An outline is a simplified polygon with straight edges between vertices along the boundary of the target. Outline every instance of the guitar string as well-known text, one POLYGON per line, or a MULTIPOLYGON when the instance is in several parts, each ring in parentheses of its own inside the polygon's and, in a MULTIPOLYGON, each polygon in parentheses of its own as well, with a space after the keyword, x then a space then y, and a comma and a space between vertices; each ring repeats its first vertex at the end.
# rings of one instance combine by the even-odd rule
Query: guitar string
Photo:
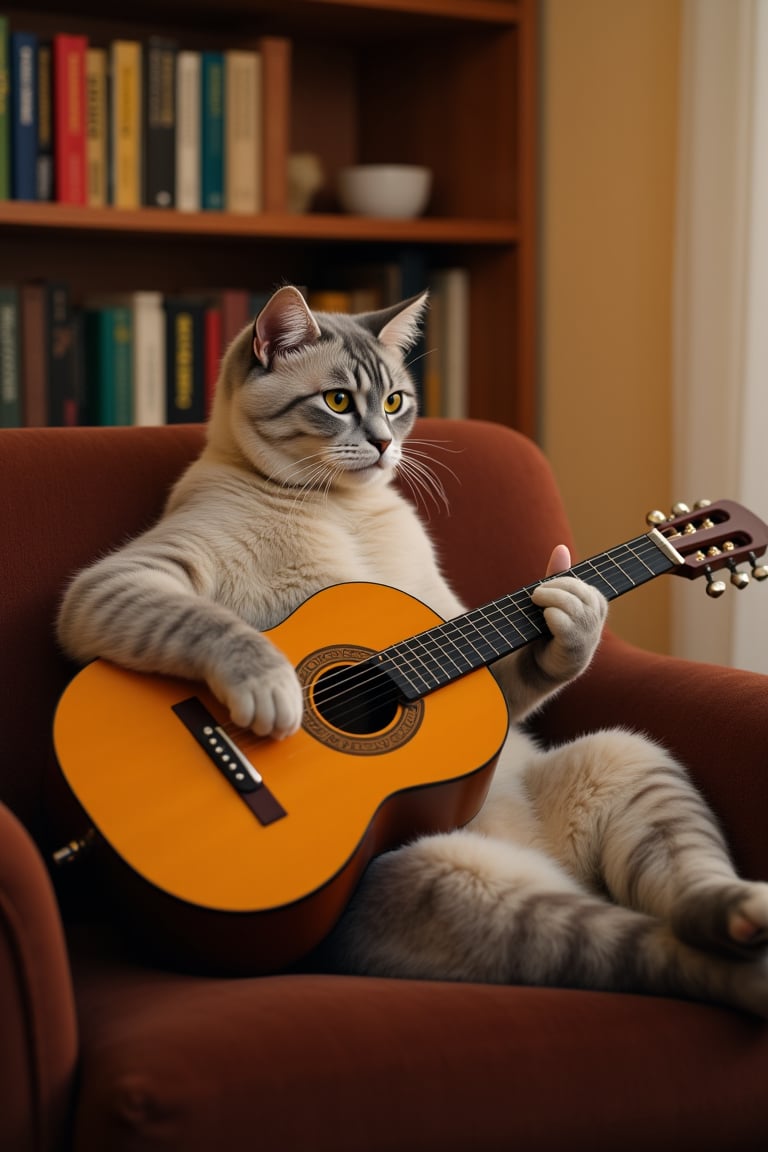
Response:
MULTIPOLYGON (((490 629, 503 639, 504 650, 508 651, 511 638, 499 629, 490 612, 507 627, 517 632, 523 644, 513 644, 512 651, 543 634, 540 624, 544 613, 531 602, 530 593, 544 581, 537 582, 457 618, 389 646, 357 665, 347 665, 338 671, 342 683, 337 691, 326 696, 323 706, 343 702, 347 696, 359 706, 348 715, 351 722, 365 715, 368 703, 380 696, 381 674, 388 660, 421 696, 458 677, 447 675, 443 666, 439 678, 424 676, 424 655, 412 651, 412 645, 418 642, 427 653, 430 660, 439 667, 440 654, 449 658, 460 675, 491 663, 501 656, 488 637, 490 629), (459 654, 467 665, 464 672, 436 637, 446 637, 453 653, 459 654), (527 636, 506 612, 523 616, 535 633, 527 636), (450 629, 458 632, 463 648, 445 632, 450 629), (473 634, 487 647, 485 653, 473 641, 473 634), (466 655, 469 647, 479 658, 479 663, 466 655), (472 634, 461 633, 462 626, 470 630, 472 634), (532 610, 537 619, 530 619, 532 610), (433 640, 431 649, 427 642, 433 640)), ((618 560, 637 562, 649 574, 641 582, 661 574, 645 561, 645 556, 663 557, 656 544, 645 534, 600 556, 575 564, 566 573, 582 578, 582 572, 603 581, 615 596, 621 594, 607 578, 606 573, 618 571, 628 583, 627 591, 638 584, 618 560)), ((316 688, 315 684, 303 688, 304 700, 309 700, 316 688)))
MULTIPOLYGON (((467 661, 467 648, 474 649, 480 661, 470 660, 463 673, 454 658, 450 659, 461 675, 492 662, 503 654, 494 648, 480 627, 467 620, 467 616, 473 616, 483 624, 490 624, 493 631, 502 636, 505 650, 509 650, 510 638, 502 633, 488 616, 489 609, 517 632, 524 644, 543 634, 539 623, 544 614, 530 603, 530 592, 544 581, 540 581, 489 605, 441 625, 436 625, 435 629, 389 646, 376 655, 388 659, 387 654, 394 651, 397 669, 420 695, 424 695, 435 688, 458 677, 446 676, 444 667, 440 667, 440 675, 435 681, 434 674, 429 678, 424 675, 424 657, 411 649, 414 642, 423 643, 422 638, 441 634, 452 625, 469 624, 486 646, 485 652, 478 648, 470 635, 460 633, 463 649, 449 638, 453 651, 458 653, 467 661), (534 636, 525 635, 500 607, 505 602, 518 613, 522 613, 534 628, 534 636), (533 607, 539 619, 531 623, 527 610, 533 607), (423 687, 414 682, 414 660, 416 664, 415 679, 422 682, 423 687)), ((366 703, 378 690, 383 661, 379 659, 372 665, 371 658, 356 665, 347 665, 343 670, 343 682, 338 691, 327 697, 326 704, 339 701, 348 696, 360 699, 358 714, 362 715, 366 709, 366 703), (370 686, 371 691, 366 694, 365 687, 370 686)), ((645 563, 640 550, 624 544, 611 554, 578 564, 568 571, 577 576, 580 570, 591 572, 604 580, 616 595, 620 594, 607 580, 605 573, 618 567, 631 588, 637 583, 615 560, 616 552, 628 552, 652 577, 661 574, 645 563)), ((445 657, 445 649, 437 642, 432 649, 425 648, 433 663, 438 663, 440 650, 445 657)), ((658 548, 649 540, 651 547, 644 550, 649 555, 659 555, 658 548)), ((304 688, 304 695, 308 698, 312 693, 314 686, 304 688)))

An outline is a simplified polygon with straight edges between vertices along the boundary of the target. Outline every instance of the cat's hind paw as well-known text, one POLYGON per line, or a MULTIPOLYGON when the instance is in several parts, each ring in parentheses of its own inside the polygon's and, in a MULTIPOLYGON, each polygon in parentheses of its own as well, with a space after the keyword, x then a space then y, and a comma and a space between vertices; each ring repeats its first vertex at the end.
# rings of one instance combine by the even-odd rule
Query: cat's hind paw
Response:
POLYGON ((749 958, 768 950, 768 883, 736 881, 693 893, 676 908, 672 916, 672 926, 677 936, 689 944, 708 950, 749 958))

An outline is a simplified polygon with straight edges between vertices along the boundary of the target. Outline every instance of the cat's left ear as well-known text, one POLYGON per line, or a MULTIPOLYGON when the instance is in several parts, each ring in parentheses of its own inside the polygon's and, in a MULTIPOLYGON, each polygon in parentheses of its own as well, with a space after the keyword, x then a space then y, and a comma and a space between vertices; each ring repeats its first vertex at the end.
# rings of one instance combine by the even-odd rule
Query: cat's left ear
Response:
POLYGON ((404 354, 413 346, 419 334, 420 326, 428 302, 428 290, 420 294, 381 311, 355 316, 356 321, 371 331, 384 345, 398 350, 404 354))
POLYGON ((286 286, 275 292, 256 318, 253 328, 253 351, 256 358, 264 367, 268 367, 276 353, 297 349, 318 339, 321 334, 317 323, 301 293, 294 286, 286 286))

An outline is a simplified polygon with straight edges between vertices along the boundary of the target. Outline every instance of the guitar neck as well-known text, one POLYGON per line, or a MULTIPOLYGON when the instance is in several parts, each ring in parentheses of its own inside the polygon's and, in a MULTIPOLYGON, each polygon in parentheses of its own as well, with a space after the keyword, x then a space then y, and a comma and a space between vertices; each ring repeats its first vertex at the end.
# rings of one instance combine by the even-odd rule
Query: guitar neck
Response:
MULTIPOLYGON (((549 635, 543 612, 532 600, 532 592, 545 581, 539 581, 385 649, 373 659, 395 682, 402 698, 408 701, 416 700, 478 668, 484 667, 539 638, 549 635)), ((653 529, 621 545, 575 565, 565 573, 579 578, 612 600, 672 569, 683 560, 657 530, 653 529)))

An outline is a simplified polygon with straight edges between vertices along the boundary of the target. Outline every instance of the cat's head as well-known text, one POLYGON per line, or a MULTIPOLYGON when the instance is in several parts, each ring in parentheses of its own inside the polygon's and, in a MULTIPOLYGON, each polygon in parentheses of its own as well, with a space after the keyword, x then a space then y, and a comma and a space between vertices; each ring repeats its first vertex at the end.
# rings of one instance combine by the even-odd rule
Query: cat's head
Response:
POLYGON ((242 460, 262 474, 294 488, 347 488, 389 481, 401 459, 402 444, 414 424, 417 409, 415 388, 403 360, 416 338, 427 301, 427 293, 381 311, 354 315, 311 311, 299 290, 287 285, 274 294, 253 322, 234 340, 223 361, 209 428, 209 444, 213 450, 242 460))

